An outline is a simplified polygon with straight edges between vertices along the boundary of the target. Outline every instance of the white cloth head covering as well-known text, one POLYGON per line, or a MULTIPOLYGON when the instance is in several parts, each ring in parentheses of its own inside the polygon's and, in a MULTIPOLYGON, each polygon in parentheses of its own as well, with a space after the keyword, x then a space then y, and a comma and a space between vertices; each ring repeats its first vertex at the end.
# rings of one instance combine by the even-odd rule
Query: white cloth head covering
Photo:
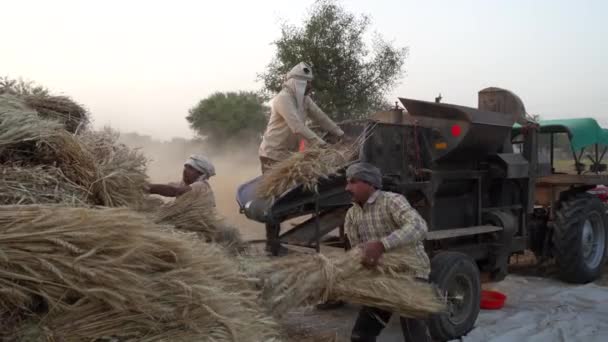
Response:
POLYGON ((291 91, 295 96, 298 109, 301 113, 303 112, 304 103, 306 87, 308 81, 313 81, 313 76, 312 69, 307 63, 301 62, 290 70, 285 76, 285 80, 283 86, 291 91))
POLYGON ((209 178, 216 175, 215 168, 213 164, 205 157, 200 155, 192 155, 186 160, 185 165, 188 165, 192 167, 203 174, 205 178, 209 178))

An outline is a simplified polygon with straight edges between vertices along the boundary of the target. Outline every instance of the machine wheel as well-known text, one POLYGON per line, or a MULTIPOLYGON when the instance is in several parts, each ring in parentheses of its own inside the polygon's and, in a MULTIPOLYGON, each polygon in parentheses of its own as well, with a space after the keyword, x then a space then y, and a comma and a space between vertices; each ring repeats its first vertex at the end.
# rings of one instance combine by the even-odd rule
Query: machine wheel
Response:
POLYGON ((453 252, 441 252, 432 259, 430 279, 447 296, 448 312, 429 318, 429 330, 434 339, 441 341, 445 341, 459 338, 472 330, 480 309, 480 295, 481 291, 479 270, 473 259, 463 253, 453 252))
POLYGON ((555 214, 553 238, 554 253, 560 276, 564 281, 581 284, 593 281, 599 277, 606 258, 606 249, 608 235, 606 229, 607 219, 603 203, 596 197, 586 193, 579 193, 561 202, 559 208, 555 214))
MULTIPOLYGON (((493 211, 485 214, 482 223, 502 227, 502 231, 494 234, 497 245, 493 250, 490 258, 491 262, 490 267, 490 272, 492 281, 500 281, 505 279, 508 273, 508 268, 509 260, 511 255, 513 238, 518 228, 517 219, 513 213, 501 211, 493 211)), ((482 266, 482 270, 486 270, 482 266)))

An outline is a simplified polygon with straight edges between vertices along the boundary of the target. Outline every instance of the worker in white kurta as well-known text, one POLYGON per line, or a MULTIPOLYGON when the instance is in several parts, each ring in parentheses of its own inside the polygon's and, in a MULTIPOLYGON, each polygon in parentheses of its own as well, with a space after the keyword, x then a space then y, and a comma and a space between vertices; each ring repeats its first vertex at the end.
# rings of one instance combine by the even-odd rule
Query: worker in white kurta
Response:
POLYGON ((166 197, 178 197, 193 190, 205 197, 215 206, 215 200, 214 195, 208 180, 215 175, 215 167, 206 157, 199 155, 192 155, 185 161, 182 176, 182 182, 173 184, 147 184, 147 190, 150 194, 154 194, 166 197))
MULTIPOLYGON (((314 102, 309 95, 312 89, 313 72, 310 66, 302 62, 295 66, 290 72, 286 74, 282 90, 272 99, 270 118, 259 149, 262 173, 266 173, 272 165, 288 158, 292 152, 297 151, 301 139, 305 139, 307 143, 324 145, 325 141, 309 128, 307 126, 307 120, 310 119, 319 125, 324 130, 338 137, 342 137, 344 133, 314 102)), ((281 229, 275 225, 266 224, 267 248, 270 252, 272 242, 277 240, 281 229)))
POLYGON ((304 139, 311 144, 324 144, 325 141, 305 125, 309 118, 324 130, 338 137, 344 136, 344 132, 316 105, 309 95, 312 89, 313 76, 311 67, 304 63, 299 63, 285 77, 283 88, 273 99, 271 107, 271 114, 259 151, 259 155, 262 166, 262 173, 266 172, 270 166, 289 157, 290 153, 297 151, 300 139, 304 139))

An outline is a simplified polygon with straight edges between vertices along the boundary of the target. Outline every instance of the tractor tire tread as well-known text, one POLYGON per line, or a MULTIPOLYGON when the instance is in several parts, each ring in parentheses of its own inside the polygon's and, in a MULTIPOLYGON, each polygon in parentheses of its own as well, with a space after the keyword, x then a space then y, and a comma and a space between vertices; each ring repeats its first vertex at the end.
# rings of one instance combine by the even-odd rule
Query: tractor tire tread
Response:
POLYGON ((582 262, 582 247, 576 248, 576 246, 581 246, 581 225, 589 211, 599 211, 604 226, 607 221, 603 203, 593 195, 585 193, 579 193, 572 196, 561 202, 555 214, 554 228, 552 241, 555 258, 559 271, 559 275, 562 280, 573 283, 582 284, 595 280, 600 274, 602 265, 593 270, 587 268, 582 262))
POLYGON ((444 320, 441 315, 434 316, 429 319, 429 330, 433 338, 438 341, 446 341, 461 337, 473 329, 476 320, 479 313, 481 290, 479 275, 479 271, 474 260, 465 254, 457 252, 441 252, 434 257, 431 262, 431 267, 430 280, 439 287, 446 279, 455 268, 462 268, 464 273, 471 274, 474 288, 473 301, 472 311, 466 321, 457 328, 451 327, 447 327, 444 320))

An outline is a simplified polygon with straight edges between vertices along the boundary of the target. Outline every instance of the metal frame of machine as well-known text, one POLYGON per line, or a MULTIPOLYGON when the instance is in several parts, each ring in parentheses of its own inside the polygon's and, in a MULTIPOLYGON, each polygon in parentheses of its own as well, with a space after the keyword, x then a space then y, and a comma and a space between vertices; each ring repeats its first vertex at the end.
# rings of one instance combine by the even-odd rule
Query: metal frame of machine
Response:
MULTIPOLYGON (((597 185, 608 183, 608 178, 602 175, 571 174, 553 174, 553 143, 550 144, 551 158, 549 165, 539 158, 539 136, 560 131, 554 124, 550 129, 525 119, 525 110, 520 99, 511 92, 497 88, 487 88, 479 92, 479 109, 400 98, 408 113, 396 110, 375 116, 373 120, 342 125, 344 131, 351 135, 365 134, 366 138, 358 159, 377 165, 383 172, 384 190, 403 194, 427 221, 429 229, 424 247, 432 258, 431 279, 447 292, 449 298, 460 298, 450 302, 450 313, 430 319, 431 331, 437 340, 447 340, 464 335, 472 328, 479 310, 480 290, 480 271, 499 281, 506 276, 510 256, 531 249, 540 258, 556 258, 563 280, 582 283, 594 280, 605 261, 608 219, 602 203, 595 197, 585 192, 597 185), (512 139, 517 136, 522 149, 514 152, 512 139)), ((275 231, 273 252, 283 243, 319 248, 323 236, 342 226, 344 214, 350 205, 350 195, 344 191, 346 180, 343 172, 319 182, 318 193, 308 193, 299 186, 275 199, 263 200, 254 198, 256 180, 243 185, 239 190, 237 200, 247 217, 265 223, 275 231), (306 215, 311 217, 280 235, 281 222, 306 215)), ((598 152, 594 159, 595 171, 600 172, 601 158, 598 152)), ((572 153, 578 166, 580 159, 578 153, 572 153)), ((339 239, 344 243, 343 229, 339 239)), ((571 140, 573 133, 565 129, 571 140)), ((599 138, 595 145, 604 143, 599 138)))

